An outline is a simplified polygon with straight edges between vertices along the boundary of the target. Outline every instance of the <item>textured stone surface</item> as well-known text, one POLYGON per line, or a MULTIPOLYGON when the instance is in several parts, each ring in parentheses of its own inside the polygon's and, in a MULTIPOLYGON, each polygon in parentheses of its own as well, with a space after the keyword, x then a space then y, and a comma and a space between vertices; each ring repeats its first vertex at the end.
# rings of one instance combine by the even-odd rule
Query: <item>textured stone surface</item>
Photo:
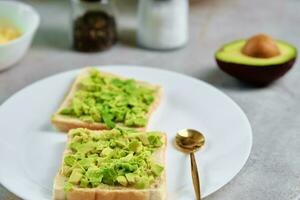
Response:
MULTIPOLYGON (((123 64, 131 64, 144 65, 162 68, 187 74, 208 82, 223 91, 237 102, 246 113, 253 128, 253 148, 249 159, 246 165, 236 177, 228 184, 217 192, 206 198, 208 200, 242 200, 295 200, 299 199, 300 189, 300 94, 299 85, 300 69, 298 64, 284 77, 269 87, 257 89, 241 83, 230 77, 217 69, 213 56, 216 49, 223 43, 259 32, 265 32, 294 44, 299 48, 300 40, 300 0, 191 0, 190 25, 190 42, 184 49, 170 52, 158 52, 145 50, 137 48, 134 43, 134 30, 135 22, 132 14, 135 9, 126 1, 126 5, 119 9, 120 23, 122 30, 121 42, 109 51, 101 53, 89 54, 78 53, 71 50, 67 42, 69 26, 67 1, 55 0, 44 1, 40 0, 29 0, 25 2, 33 5, 41 14, 42 22, 36 36, 32 47, 22 61, 13 68, 0 73, 0 104, 11 95, 32 82, 56 73, 88 65, 123 64)), ((12 200, 19 199, 0 186, 0 199, 12 200)), ((121 0, 117 4, 122 4, 121 0)))

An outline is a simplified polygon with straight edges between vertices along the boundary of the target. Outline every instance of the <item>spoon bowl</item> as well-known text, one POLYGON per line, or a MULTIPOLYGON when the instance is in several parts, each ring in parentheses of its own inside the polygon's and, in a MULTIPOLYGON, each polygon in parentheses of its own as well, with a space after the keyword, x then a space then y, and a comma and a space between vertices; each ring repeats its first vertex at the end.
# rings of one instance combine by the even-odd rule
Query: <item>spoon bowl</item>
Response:
POLYGON ((181 151, 185 153, 188 153, 195 152, 203 147, 205 143, 205 139, 204 135, 200 132, 196 130, 192 129, 183 129, 179 131, 178 130, 175 140, 175 144, 177 148, 181 151))

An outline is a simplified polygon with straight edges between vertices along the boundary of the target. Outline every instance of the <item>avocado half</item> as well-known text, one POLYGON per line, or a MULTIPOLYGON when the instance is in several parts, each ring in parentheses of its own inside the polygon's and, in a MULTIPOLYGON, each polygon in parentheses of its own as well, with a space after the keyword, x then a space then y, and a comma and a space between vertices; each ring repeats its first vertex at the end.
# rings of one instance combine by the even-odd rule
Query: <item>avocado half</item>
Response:
POLYGON ((281 53, 277 56, 269 58, 261 58, 251 57, 246 55, 242 53, 242 49, 245 45, 247 41, 245 40, 239 40, 226 44, 216 52, 215 57, 219 67, 224 71, 229 74, 241 80, 260 86, 268 85, 275 80, 282 76, 290 69, 291 69, 296 60, 297 54, 297 49, 293 46, 287 43, 282 41, 276 40, 275 41, 280 52, 281 53))

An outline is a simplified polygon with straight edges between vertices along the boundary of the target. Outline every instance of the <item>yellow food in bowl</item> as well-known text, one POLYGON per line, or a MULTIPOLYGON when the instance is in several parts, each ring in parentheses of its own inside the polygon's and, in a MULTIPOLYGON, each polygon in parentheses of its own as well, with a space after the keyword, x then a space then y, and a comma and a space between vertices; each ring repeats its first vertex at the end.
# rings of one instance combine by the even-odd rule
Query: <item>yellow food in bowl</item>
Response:
POLYGON ((5 44, 17 38, 22 35, 21 34, 20 31, 16 28, 12 26, 7 26, 3 27, 0 27, 0 45, 3 44, 5 44))

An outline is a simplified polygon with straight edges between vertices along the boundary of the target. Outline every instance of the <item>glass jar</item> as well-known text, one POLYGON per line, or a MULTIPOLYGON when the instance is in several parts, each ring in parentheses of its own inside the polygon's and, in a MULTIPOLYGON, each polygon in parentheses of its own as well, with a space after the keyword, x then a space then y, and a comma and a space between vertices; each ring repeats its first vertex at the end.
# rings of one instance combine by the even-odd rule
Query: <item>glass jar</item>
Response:
POLYGON ((138 22, 137 41, 139 45, 146 48, 162 50, 166 50, 178 48, 183 46, 187 43, 188 39, 188 11, 189 9, 188 0, 140 0, 138 8, 138 22))
POLYGON ((116 24, 112 5, 110 0, 71 0, 72 11, 71 15, 72 23, 72 43, 74 49, 78 51, 87 52, 93 52, 106 50, 115 44, 117 40, 117 35, 116 24))

